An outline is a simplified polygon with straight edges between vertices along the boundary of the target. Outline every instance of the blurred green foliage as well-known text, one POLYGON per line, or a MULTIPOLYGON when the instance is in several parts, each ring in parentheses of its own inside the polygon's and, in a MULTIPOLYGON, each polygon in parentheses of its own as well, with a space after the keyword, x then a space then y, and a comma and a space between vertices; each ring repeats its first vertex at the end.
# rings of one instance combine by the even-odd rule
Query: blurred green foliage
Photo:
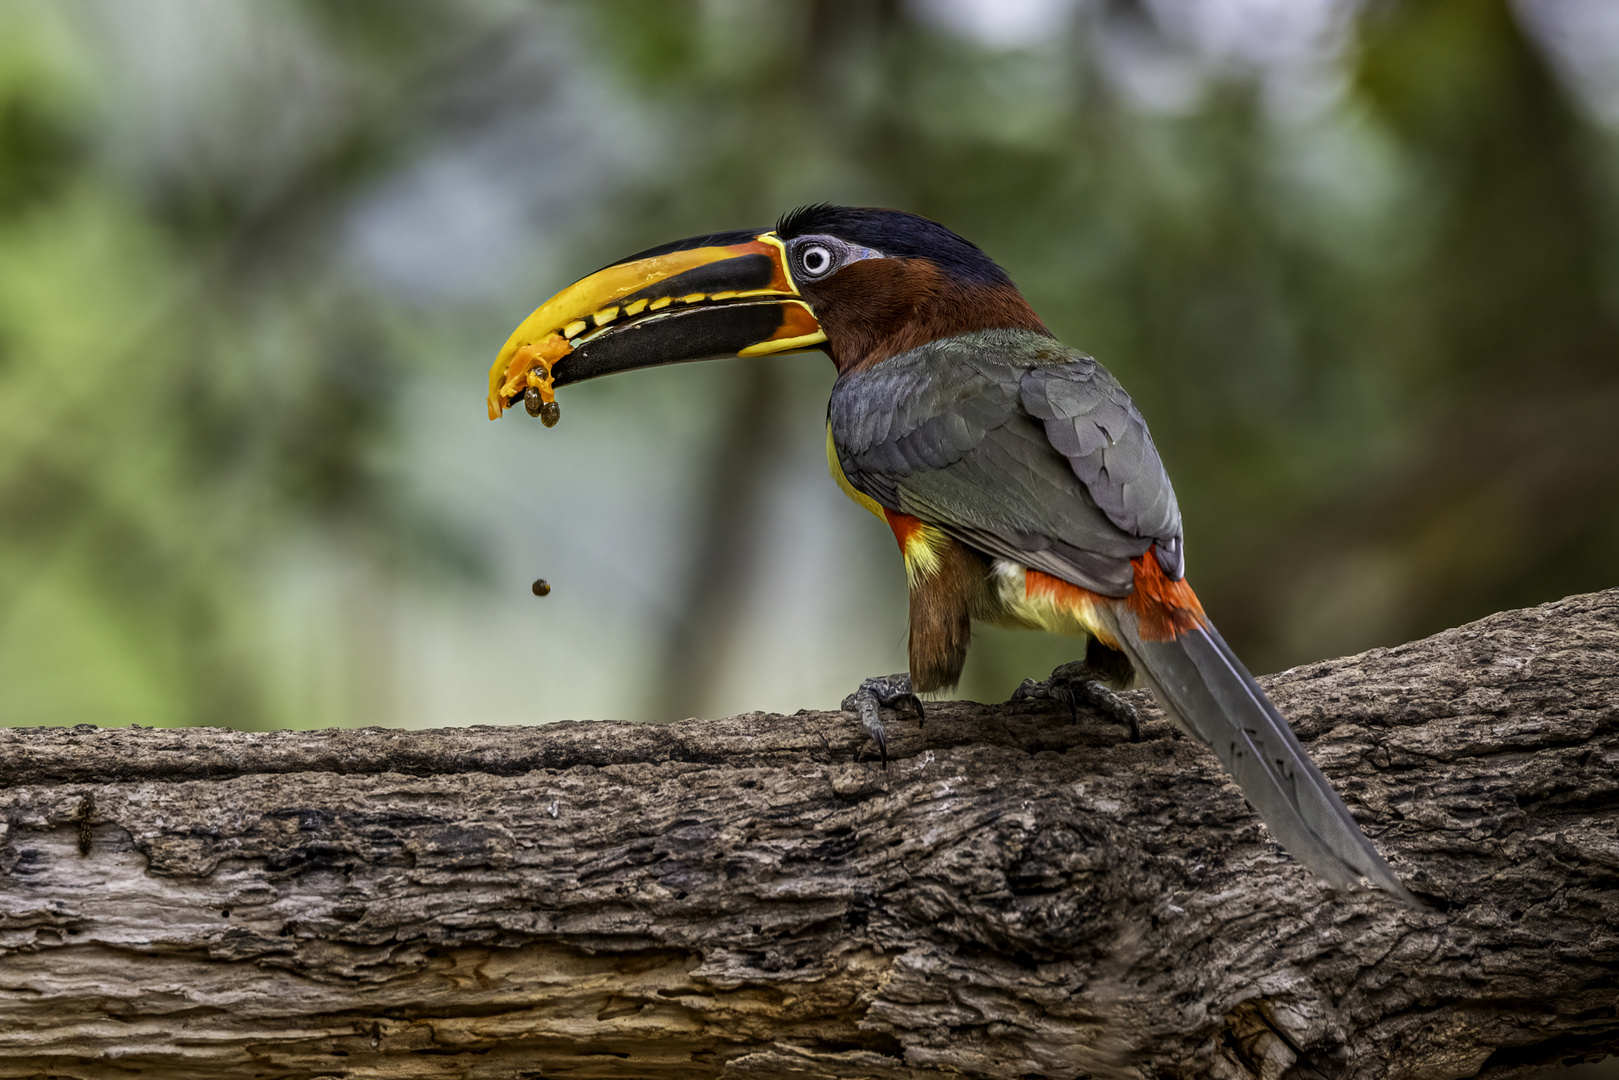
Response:
MULTIPOLYGON (((398 722, 410 665, 392 644, 407 596, 486 596, 499 576, 498 522, 417 484, 413 474, 476 442, 486 361, 528 306, 593 266, 672 237, 770 222, 794 204, 824 200, 905 207, 948 223, 1004 264, 1060 337, 1108 363, 1141 404, 1176 483, 1187 525, 1190 574, 1211 613, 1256 671, 1407 639, 1497 610, 1615 584, 1619 553, 1619 366, 1613 134, 1579 106, 1568 73, 1505 0, 1320 5, 1317 29, 1285 56, 1259 34, 1211 43, 1166 3, 1069 3, 1041 36, 1014 42, 965 32, 939 13, 959 4, 853 0, 226 4, 0 0, 0 722, 285 723, 398 722), (427 435, 411 396, 451 384, 467 398, 466 435, 427 435), (487 237, 488 277, 453 257, 455 236, 487 237), (421 189, 449 209, 391 216, 382 211, 421 189), (311 670, 342 683, 312 706, 311 670), (413 241, 427 270, 403 266, 413 241)), ((829 377, 761 363, 586 394, 634 416, 677 398, 694 428, 676 502, 691 512, 650 522, 671 561, 636 616, 659 642, 636 671, 573 671, 573 680, 631 679, 647 718, 736 709, 737 636, 828 632, 746 613, 755 598, 794 574, 756 526, 802 453, 796 417, 817 425, 829 377)), ((847 548, 836 619, 887 626, 903 608, 903 577, 890 544, 870 522, 871 538, 847 548)), ((989 631, 972 657, 964 694, 996 695, 1072 656, 1072 642, 989 631)), ((675 452, 651 443, 585 479, 602 490, 623 485, 632 459, 675 452)), ((827 683, 843 685, 891 660, 851 656, 827 683)), ((615 542, 583 511, 558 527, 615 542)))

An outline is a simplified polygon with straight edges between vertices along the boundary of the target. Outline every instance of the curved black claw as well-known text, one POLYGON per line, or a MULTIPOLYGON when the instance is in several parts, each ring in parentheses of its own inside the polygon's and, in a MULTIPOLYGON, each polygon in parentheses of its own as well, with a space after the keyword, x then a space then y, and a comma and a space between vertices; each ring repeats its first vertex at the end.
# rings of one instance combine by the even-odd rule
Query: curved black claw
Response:
POLYGON ((883 707, 898 709, 903 706, 914 710, 920 724, 926 720, 922 701, 913 693, 909 674, 901 673, 893 675, 869 678, 863 681, 857 690, 843 699, 841 706, 844 711, 855 712, 863 725, 877 743, 881 755, 882 765, 885 770, 888 762, 886 733, 881 721, 879 709, 883 707))
POLYGON ((1046 681, 1025 679, 1013 693, 1011 701, 1042 699, 1055 700, 1067 705, 1072 720, 1077 721, 1077 703, 1083 700, 1127 726, 1131 743, 1141 740, 1139 717, 1135 708, 1097 677, 1097 672, 1083 661, 1075 661, 1058 666, 1046 681))

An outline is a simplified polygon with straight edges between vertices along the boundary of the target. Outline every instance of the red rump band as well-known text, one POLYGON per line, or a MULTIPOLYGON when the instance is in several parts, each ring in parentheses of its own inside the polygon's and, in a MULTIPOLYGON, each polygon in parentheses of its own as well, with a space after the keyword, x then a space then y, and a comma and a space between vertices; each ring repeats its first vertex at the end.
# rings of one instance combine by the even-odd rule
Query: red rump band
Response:
POLYGON ((1146 641, 1169 641, 1190 630, 1207 626, 1207 619, 1200 602, 1186 580, 1171 580, 1164 575, 1153 548, 1131 560, 1134 573, 1134 591, 1124 601, 1137 616, 1139 636, 1146 641))

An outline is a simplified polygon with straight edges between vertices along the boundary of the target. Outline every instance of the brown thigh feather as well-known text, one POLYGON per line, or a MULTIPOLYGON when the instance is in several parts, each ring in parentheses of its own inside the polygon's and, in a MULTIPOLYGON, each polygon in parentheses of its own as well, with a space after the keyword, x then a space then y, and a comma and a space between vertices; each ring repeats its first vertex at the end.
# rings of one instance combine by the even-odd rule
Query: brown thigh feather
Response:
POLYGON ((960 679, 971 637, 971 618, 988 602, 990 561, 985 557, 953 539, 941 538, 935 548, 939 561, 936 572, 916 577, 910 592, 909 665, 914 691, 921 693, 952 689, 960 679))

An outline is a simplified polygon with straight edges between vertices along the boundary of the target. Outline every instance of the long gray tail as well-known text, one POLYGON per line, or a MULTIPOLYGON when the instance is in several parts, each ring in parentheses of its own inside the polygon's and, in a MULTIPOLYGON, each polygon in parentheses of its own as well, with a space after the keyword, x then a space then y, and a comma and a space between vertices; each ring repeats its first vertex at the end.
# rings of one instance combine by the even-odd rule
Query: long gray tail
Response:
POLYGON ((1291 728, 1212 624, 1184 632, 1171 641, 1143 641, 1135 614, 1120 604, 1108 610, 1119 643, 1174 721, 1213 748, 1256 811, 1286 850, 1336 889, 1351 889, 1360 875, 1413 906, 1422 906, 1404 887, 1361 830, 1326 778, 1309 758, 1291 728))

